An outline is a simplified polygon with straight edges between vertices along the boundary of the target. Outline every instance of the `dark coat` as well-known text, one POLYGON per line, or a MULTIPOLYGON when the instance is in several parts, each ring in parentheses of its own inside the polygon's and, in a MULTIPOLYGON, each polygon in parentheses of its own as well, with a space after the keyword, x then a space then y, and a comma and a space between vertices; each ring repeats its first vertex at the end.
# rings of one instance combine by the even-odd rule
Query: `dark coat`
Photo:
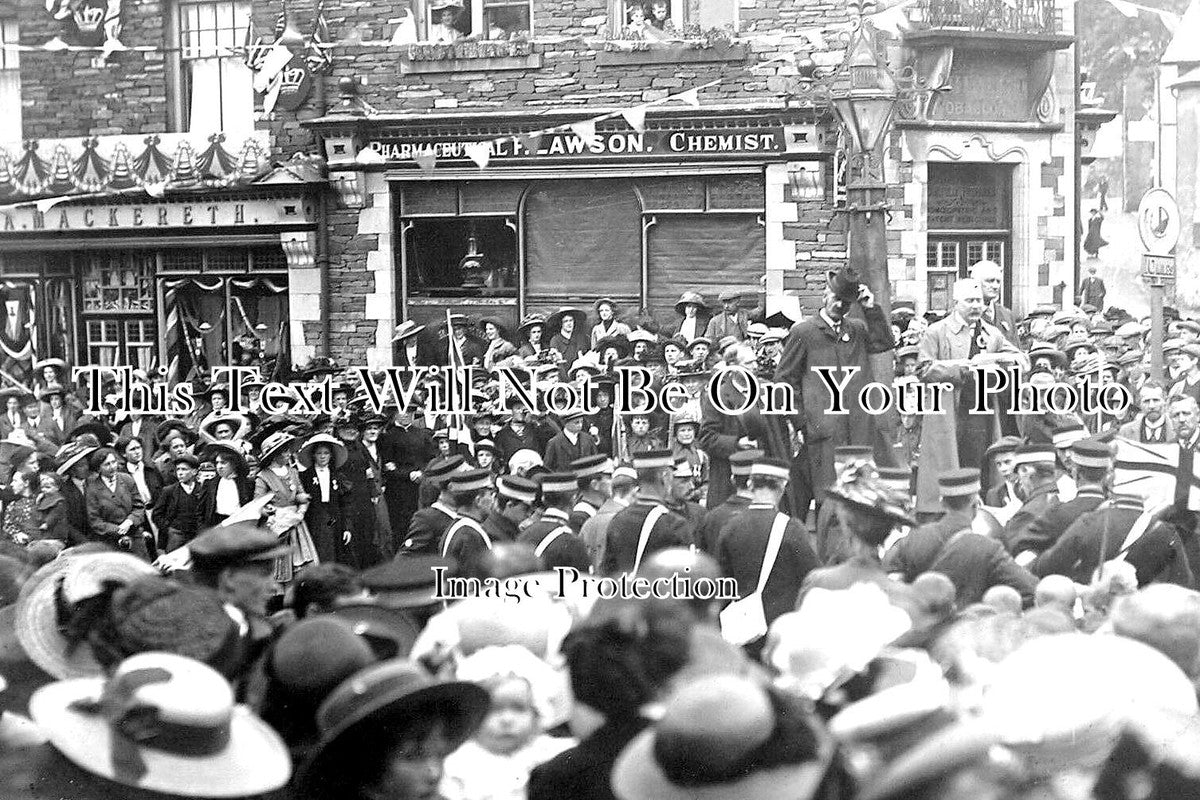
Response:
POLYGON ((401 545, 397 557, 407 554, 414 555, 436 555, 442 537, 455 518, 452 512, 436 504, 419 510, 413 514, 407 530, 407 536, 401 545))
MULTIPOLYGON (((638 544, 642 526, 651 509, 660 504, 656 500, 640 499, 615 515, 606 532, 606 543, 601 572, 609 575, 632 570, 635 564, 638 544)), ((693 529, 684 518, 668 510, 655 523, 650 533, 642 560, 660 550, 677 547, 690 547, 695 539, 693 529)))
MULTIPOLYGON (((771 530, 778 512, 774 507, 762 504, 750 504, 744 511, 731 518, 723 528, 718 541, 718 559, 724 575, 737 581, 739 597, 745 598, 755 592, 765 557, 771 530)), ((795 609, 800 588, 809 573, 820 566, 808 540, 807 532, 795 519, 789 518, 778 554, 763 591, 763 609, 768 624, 781 615, 795 609)))
POLYGON ((1104 502, 1106 495, 1097 487, 1080 487, 1078 494, 1069 501, 1060 503, 1042 514, 1032 519, 1026 529, 1012 542, 1011 553, 1018 554, 1029 551, 1039 554, 1053 546, 1071 524, 1075 522, 1081 515, 1094 510, 1104 502))
MULTIPOLYGON (((201 530, 214 526, 223 521, 223 517, 217 514, 217 490, 220 478, 215 477, 203 483, 201 500, 200 525, 201 530)), ((254 496, 254 483, 248 478, 236 478, 240 505, 244 505, 252 500, 254 496)))
POLYGON ((535 548, 553 531, 568 525, 568 532, 557 537, 540 556, 546 568, 551 570, 557 567, 567 567, 576 569, 585 574, 590 571, 592 564, 590 556, 584 542, 574 532, 569 530, 568 520, 562 512, 554 509, 547 509, 538 521, 528 526, 520 535, 517 541, 535 548))
POLYGON ((529 449, 540 454, 544 451, 546 443, 540 435, 540 429, 527 421, 521 434, 517 434, 510 425, 506 425, 497 432, 494 440, 497 451, 497 458, 506 467, 513 454, 522 449, 529 449))
POLYGON ((1016 324, 1016 317, 1013 311, 997 302, 993 307, 985 308, 983 320, 987 323, 997 328, 1011 342, 1016 345, 1020 345, 1016 324))
POLYGON ((91 539, 85 497, 71 478, 64 478, 61 492, 68 523, 73 531, 77 532, 77 536, 68 543, 73 545, 85 543, 91 539))
POLYGON ((720 534, 725 524, 734 516, 742 512, 750 505, 750 498, 735 494, 729 496, 724 502, 707 512, 696 532, 696 546, 710 555, 716 557, 720 534))
POLYGON ((875 420, 858 404, 858 393, 873 379, 868 355, 889 351, 895 346, 890 324, 879 306, 863 310, 866 322, 849 318, 842 320, 840 338, 820 314, 793 325, 787 337, 775 374, 775 380, 788 383, 795 388, 798 411, 794 421, 808 443, 814 488, 818 490, 828 487, 833 481, 833 449, 847 445, 871 446, 875 444, 875 420), (847 415, 830 415, 835 400, 824 380, 814 370, 819 367, 836 368, 832 376, 838 383, 846 377, 840 368, 859 367, 858 372, 846 382, 843 393, 847 415))
MULTIPOLYGON (((1136 510, 1119 508, 1106 503, 1089 512, 1079 515, 1056 542, 1030 565, 1031 571, 1040 578, 1052 574, 1066 575, 1077 583, 1088 584, 1097 568, 1104 562, 1116 558, 1126 537, 1141 514, 1136 510)), ((1182 551, 1179 535, 1173 525, 1155 522, 1129 549, 1124 559, 1135 567, 1139 587, 1160 579, 1191 587, 1186 555, 1182 551)))
POLYGON ((469 564, 491 549, 490 537, 480 534, 481 524, 476 520, 461 515, 447 529, 438 543, 438 553, 445 557, 453 558, 460 567, 469 564))
POLYGON ((130 551, 136 555, 147 557, 148 551, 140 533, 145 523, 145 509, 133 478, 127 474, 117 472, 116 477, 116 491, 111 491, 98 474, 89 477, 85 486, 84 494, 90 531, 93 537, 115 546, 119 544, 118 527, 128 519, 134 523, 126 534, 130 539, 130 551))
POLYGON ((569 472, 571 463, 578 459, 598 454, 596 442, 587 431, 580 431, 576 443, 572 444, 567 438, 565 433, 560 433, 553 437, 547 445, 543 461, 546 467, 552 472, 569 472))
POLYGON ((37 503, 36 510, 41 519, 40 530, 35 538, 61 540, 69 545, 79 540, 80 536, 78 529, 74 528, 69 518, 67 505, 61 494, 40 497, 37 503))
POLYGON ((1036 520, 1047 514, 1059 505, 1057 483, 1050 482, 1034 489, 1016 513, 1009 520, 1005 526, 1004 542, 1007 549, 1014 554, 1019 553, 1013 547, 1018 541, 1022 541, 1036 520))
POLYGON ((419 482, 409 479, 412 472, 421 470, 438 453, 429 429, 413 425, 407 428, 390 424, 381 434, 377 447, 383 470, 385 495, 393 535, 398 536, 409 529, 411 519, 418 506, 419 482), (389 469, 389 464, 394 465, 394 469, 389 469))
POLYGON ((360 440, 345 443, 348 455, 347 460, 337 472, 339 482, 345 486, 347 525, 352 534, 351 548, 355 554, 361 568, 372 566, 381 560, 381 544, 377 536, 377 499, 382 492, 380 465, 372 459, 367 448, 360 440))
POLYGON ((189 540, 199 533, 203 506, 203 486, 197 485, 191 494, 184 491, 180 484, 176 482, 163 489, 158 498, 153 509, 153 516, 163 538, 164 547, 172 532, 185 540, 189 540))
POLYGON ((346 509, 349 489, 339 478, 339 472, 331 467, 329 500, 323 502, 315 468, 310 468, 299 473, 300 484, 303 491, 310 495, 305 521, 321 562, 338 562, 354 567, 358 566, 353 550, 343 543, 343 534, 349 530, 346 509))
POLYGON ((1026 602, 1032 601, 1037 579, 1027 570, 1017 564, 998 540, 971 532, 971 517, 960 513, 949 513, 935 522, 920 526, 894 545, 885 556, 884 567, 890 572, 900 572, 908 583, 926 571, 943 572, 957 588, 956 599, 959 608, 964 608, 980 600, 987 589, 997 585, 1008 585, 1018 590, 1026 602))
POLYGON ((650 723, 640 717, 620 716, 607 722, 578 744, 532 770, 527 787, 527 800, 615 800, 611 785, 611 772, 617 758, 629 742, 650 723))
MULTIPOLYGON (((156 451, 158 447, 156 436, 158 428, 158 422, 147 416, 143 416, 139 431, 136 438, 142 444, 146 460, 150 459, 156 451)), ((121 424, 117 430, 118 436, 133 436, 133 421, 129 420, 121 424)))

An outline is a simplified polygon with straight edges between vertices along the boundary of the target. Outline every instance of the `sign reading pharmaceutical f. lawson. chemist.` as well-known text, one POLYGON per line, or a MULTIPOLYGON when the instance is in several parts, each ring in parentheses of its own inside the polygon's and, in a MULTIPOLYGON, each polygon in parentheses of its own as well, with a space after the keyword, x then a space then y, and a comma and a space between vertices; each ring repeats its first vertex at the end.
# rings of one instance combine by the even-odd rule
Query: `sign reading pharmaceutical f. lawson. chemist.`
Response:
POLYGON ((170 228, 185 229, 282 225, 312 222, 312 209, 298 198, 289 199, 229 201, 205 200, 137 204, 57 205, 43 212, 30 205, 0 210, 0 236, 6 233, 88 232, 106 230, 144 230, 170 228))
MULTIPOLYGON (((599 132, 588 141, 571 131, 507 137, 489 141, 489 162, 516 159, 612 159, 758 157, 789 152, 788 126, 700 129, 599 132)), ((470 147, 479 141, 409 137, 402 136, 380 136, 366 143, 388 162, 411 162, 414 156, 432 154, 437 161, 471 161, 470 147)))

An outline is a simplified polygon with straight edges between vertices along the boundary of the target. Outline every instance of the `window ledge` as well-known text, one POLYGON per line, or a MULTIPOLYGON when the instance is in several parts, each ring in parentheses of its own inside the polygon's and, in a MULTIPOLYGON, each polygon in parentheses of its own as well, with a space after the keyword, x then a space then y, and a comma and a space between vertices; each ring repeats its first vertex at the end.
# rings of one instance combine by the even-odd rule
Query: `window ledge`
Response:
POLYGON ((532 52, 532 45, 528 42, 480 42, 469 41, 442 45, 413 45, 404 51, 400 60, 400 74, 448 73, 462 71, 539 69, 542 65, 542 54, 532 52))
POLYGON ((702 47, 685 43, 653 43, 645 49, 629 50, 604 50, 597 53, 597 63, 601 66, 610 66, 718 62, 736 62, 745 60, 749 50, 745 43, 716 44, 710 47, 702 47))

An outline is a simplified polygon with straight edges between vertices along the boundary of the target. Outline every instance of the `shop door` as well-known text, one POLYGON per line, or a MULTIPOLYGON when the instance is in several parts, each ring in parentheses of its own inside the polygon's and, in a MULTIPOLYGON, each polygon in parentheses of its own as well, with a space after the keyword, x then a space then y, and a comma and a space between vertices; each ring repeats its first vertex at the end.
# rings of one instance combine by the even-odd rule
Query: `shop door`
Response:
POLYGON ((972 265, 985 259, 1000 264, 1004 272, 1001 302, 1010 306, 1013 291, 1012 238, 1012 166, 981 164, 930 164, 928 179, 928 237, 926 267, 928 309, 945 314, 952 306, 952 283, 959 278, 967 276, 972 265))

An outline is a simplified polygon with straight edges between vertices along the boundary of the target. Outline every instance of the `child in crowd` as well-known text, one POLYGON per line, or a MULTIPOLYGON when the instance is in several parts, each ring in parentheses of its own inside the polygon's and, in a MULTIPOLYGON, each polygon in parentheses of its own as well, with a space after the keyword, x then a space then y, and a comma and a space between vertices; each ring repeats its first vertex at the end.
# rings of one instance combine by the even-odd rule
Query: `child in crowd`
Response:
POLYGON ((492 699, 490 710, 474 736, 446 758, 440 790, 445 800, 524 800, 530 770, 576 744, 572 739, 548 736, 544 731, 558 722, 554 699, 556 690, 560 700, 565 684, 563 677, 543 661, 520 645, 484 648, 459 662, 456 671, 457 679, 473 682, 488 689, 492 699))

